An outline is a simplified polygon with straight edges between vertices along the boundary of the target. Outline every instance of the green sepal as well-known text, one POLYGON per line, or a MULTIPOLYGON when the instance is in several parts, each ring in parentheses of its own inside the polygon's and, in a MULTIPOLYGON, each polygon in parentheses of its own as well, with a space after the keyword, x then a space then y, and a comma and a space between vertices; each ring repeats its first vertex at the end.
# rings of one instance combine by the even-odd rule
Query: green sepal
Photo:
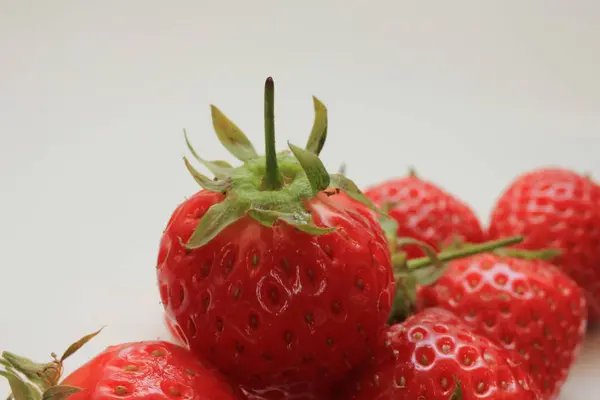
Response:
POLYGON ((38 400, 42 399, 41 392, 36 389, 33 385, 25 381, 17 374, 13 371, 9 369, 5 370, 0 370, 0 376, 4 377, 8 380, 9 384, 14 400, 38 400))
POLYGON ((267 227, 272 227, 274 223, 280 220, 290 225, 303 232, 313 235, 317 235, 326 234, 335 231, 336 228, 330 227, 331 228, 317 227, 312 220, 310 213, 303 210, 293 213, 288 213, 271 210, 253 209, 248 210, 248 216, 254 219, 258 222, 267 227))
POLYGON ((229 195, 225 200, 210 207, 206 213, 201 219, 195 230, 185 245, 187 249, 194 249, 202 247, 213 239, 224 229, 244 216, 250 205, 241 201, 229 195))
MULTIPOLYGON (((396 248, 401 248, 408 245, 415 245, 421 248, 426 255, 429 260, 430 260, 430 264, 435 266, 439 268, 444 268, 443 264, 439 258, 438 259, 438 254, 434 248, 426 243, 413 238, 407 237, 403 237, 396 240, 396 248)), ((405 267, 403 264, 399 267, 405 267)), ((395 263, 394 267, 398 267, 395 263)), ((408 268, 408 265, 405 266, 408 268)))
POLYGON ((416 303, 417 291, 417 285, 415 276, 409 272, 395 273, 396 286, 390 314, 388 321, 390 325, 403 321, 408 316, 414 312, 414 307, 416 303))
POLYGON ((69 357, 79 350, 82 347, 99 334, 105 327, 101 327, 100 329, 81 338, 79 340, 72 344, 65 350, 60 359, 61 364, 69 357))
POLYGON ((463 398, 463 393, 462 389, 461 384, 457 377, 455 376, 454 378, 456 386, 449 400, 462 400, 463 398))
POLYGON ((401 248, 408 245, 415 245, 420 247, 426 254, 429 261, 429 266, 416 269, 410 269, 404 252, 394 254, 393 258, 394 274, 396 281, 396 290, 389 321, 391 323, 395 323, 401 321, 414 312, 414 308, 417 300, 417 288, 420 286, 426 286, 434 283, 444 274, 448 265, 441 262, 434 248, 423 242, 412 238, 405 237, 395 240, 396 247, 401 248))
POLYGON ((288 146, 302 167, 310 184, 314 195, 328 188, 330 184, 330 176, 325 167, 317 155, 311 151, 305 150, 288 142, 288 146))
POLYGON ((319 155, 325 143, 327 135, 328 125, 327 109, 323 103, 315 97, 313 96, 314 109, 315 113, 315 118, 313 124, 312 130, 306 145, 306 150, 307 150, 319 155))
POLYGON ((397 238, 398 225, 397 221, 393 218, 387 215, 381 215, 379 218, 379 222, 387 240, 389 249, 391 254, 396 254, 398 237, 397 238))
POLYGON ((2 353, 2 359, 0 363, 7 368, 13 369, 24 375, 25 377, 42 390, 45 390, 51 386, 55 382, 50 382, 44 377, 44 373, 47 369, 57 363, 37 363, 28 358, 24 357, 6 351, 2 353))
POLYGON ((200 157, 199 156, 191 144, 188 137, 186 130, 183 130, 186 143, 189 150, 195 159, 202 164, 218 178, 220 179, 224 179, 229 177, 233 168, 228 162, 219 160, 208 161, 200 157))
POLYGON ((66 399, 70 396, 81 391, 81 389, 77 387, 65 385, 59 385, 48 389, 43 393, 42 400, 62 400, 66 399))
POLYGON ((381 211, 386 214, 400 203, 397 202, 391 201, 384 201, 380 206, 381 211))
POLYGON ((186 157, 184 157, 184 162, 188 170, 194 179, 203 189, 214 192, 221 193, 225 193, 230 186, 230 180, 213 180, 204 175, 199 172, 194 168, 186 157))
POLYGON ((330 186, 337 189, 341 190, 346 193, 349 197, 363 204, 372 210, 376 212, 381 215, 382 213, 362 192, 354 182, 343 175, 337 174, 330 174, 330 186))
POLYGON ((239 160, 244 162, 257 157, 258 155, 252 144, 243 132, 231 121, 215 106, 211 104, 211 114, 214 128, 218 138, 225 148, 234 156, 239 160))

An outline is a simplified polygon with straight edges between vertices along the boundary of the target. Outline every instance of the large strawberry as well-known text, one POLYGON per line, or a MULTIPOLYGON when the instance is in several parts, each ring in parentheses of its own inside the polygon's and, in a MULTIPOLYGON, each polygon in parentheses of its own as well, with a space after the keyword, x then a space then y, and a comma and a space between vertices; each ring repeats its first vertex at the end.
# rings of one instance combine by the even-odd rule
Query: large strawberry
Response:
MULTIPOLYGON (((412 237, 428 244, 439 250, 448 242, 458 239, 474 243, 483 242, 484 235, 477 217, 467 204, 434 184, 420 178, 412 171, 408 176, 383 182, 366 190, 365 195, 375 204, 387 210, 389 216, 397 221, 397 236, 402 237, 412 237)), ((410 258, 419 257, 424 253, 416 246, 407 246, 404 250, 410 258)))
POLYGON ((556 168, 546 168, 527 173, 517 178, 500 197, 492 213, 489 229, 489 237, 494 238, 514 234, 525 235, 525 240, 518 246, 525 249, 554 248, 562 250, 562 254, 556 259, 556 264, 571 277, 586 291, 590 322, 594 322, 600 319, 600 187, 589 178, 568 170, 556 168))
POLYGON ((522 400, 541 399, 540 395, 535 383, 524 369, 510 357, 509 353, 498 347, 485 337, 472 332, 460 319, 447 310, 432 308, 411 317, 403 323, 394 325, 382 334, 374 359, 348 380, 339 398, 345 400, 410 400, 414 399, 433 400, 478 400, 483 399, 506 400, 522 400))
POLYGON ((567 377, 570 368, 583 341, 586 324, 586 310, 584 292, 566 275, 545 260, 533 258, 539 254, 522 252, 518 254, 513 251, 510 256, 488 253, 450 262, 444 275, 433 285, 424 287, 418 292, 419 308, 440 307, 450 310, 460 317, 467 325, 509 351, 519 352, 527 369, 537 381, 545 399, 554 399, 558 394, 561 386, 567 377))
POLYGON ((215 364, 218 368, 250 389, 280 393, 316 390, 342 378, 351 369, 363 363, 374 348, 379 331, 383 328, 390 311, 394 285, 390 256, 385 238, 372 205, 351 181, 341 175, 329 175, 317 155, 324 144, 327 128, 326 108, 315 98, 316 119, 305 150, 290 144, 290 151, 276 153, 274 141, 273 104, 273 82, 269 77, 265 87, 265 122, 266 156, 259 156, 244 134, 216 108, 212 107, 213 124, 219 138, 226 148, 244 164, 235 168, 222 161, 208 162, 198 157, 191 147, 192 155, 216 175, 214 180, 200 174, 185 160, 189 170, 203 189, 184 202, 174 211, 161 240, 157 271, 160 293, 168 318, 193 352, 215 364))
POLYGON ((85 337, 68 348, 60 359, 54 356, 54 360, 49 363, 37 363, 25 358, 4 351, 0 360, 0 366, 4 366, 4 370, 0 370, 0 374, 8 379, 14 400, 61 400, 67 397, 71 400, 98 400, 122 398, 151 399, 155 400, 179 398, 193 400, 238 400, 239 389, 232 387, 224 377, 212 367, 202 363, 186 349, 168 342, 158 341, 135 342, 111 346, 61 381, 64 360, 96 334, 92 334, 85 337))

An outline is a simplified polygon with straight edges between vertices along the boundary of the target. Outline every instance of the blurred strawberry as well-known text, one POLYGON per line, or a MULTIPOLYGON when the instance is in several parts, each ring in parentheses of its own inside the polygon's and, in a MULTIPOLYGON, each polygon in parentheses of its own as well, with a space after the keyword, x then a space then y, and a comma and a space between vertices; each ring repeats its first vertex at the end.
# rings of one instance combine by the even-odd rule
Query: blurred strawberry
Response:
POLYGON ((562 384, 566 379, 584 338, 587 311, 583 291, 566 275, 547 261, 534 257, 553 256, 552 252, 527 252, 504 249, 499 251, 511 256, 487 253, 450 262, 444 275, 434 284, 421 288, 418 294, 418 310, 430 307, 441 307, 451 311, 462 319, 465 324, 509 351, 516 351, 515 358, 521 357, 525 367, 536 381, 546 400, 554 399, 558 394, 562 384))
POLYGON ((439 309, 429 309, 411 317, 403 323, 391 326, 381 337, 379 347, 371 363, 365 365, 349 378, 340 390, 339 400, 411 400, 415 399, 432 400, 541 400, 540 395, 535 383, 524 369, 505 350, 498 347, 488 339, 473 332, 457 317, 447 310, 439 309))
MULTIPOLYGON (((463 202, 437 186, 419 177, 412 171, 407 177, 389 180, 368 188, 364 193, 376 205, 388 212, 389 216, 397 222, 397 237, 410 237, 426 243, 439 251, 445 245, 456 239, 472 243, 481 243, 484 239, 484 234, 477 217, 471 209, 463 202)), ((407 246, 403 248, 410 259, 423 256, 422 250, 416 246, 407 246)))
POLYGON ((499 199, 492 213, 488 234, 489 238, 497 238, 509 235, 525 235, 525 240, 517 246, 524 249, 554 248, 563 251, 554 262, 586 291, 590 322, 596 322, 600 317, 600 187, 590 178, 565 169, 555 168, 546 168, 527 173, 513 181, 499 199))

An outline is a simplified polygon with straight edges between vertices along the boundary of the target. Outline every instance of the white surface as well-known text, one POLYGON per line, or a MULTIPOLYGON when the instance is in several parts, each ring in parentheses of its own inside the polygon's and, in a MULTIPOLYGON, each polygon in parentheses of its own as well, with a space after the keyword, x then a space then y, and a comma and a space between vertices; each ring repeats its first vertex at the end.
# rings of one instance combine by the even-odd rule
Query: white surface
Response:
MULTIPOLYGON (((196 188, 180 161, 185 149, 180 129, 186 127, 198 149, 209 158, 228 158, 211 131, 208 103, 216 103, 259 144, 262 137, 262 83, 267 74, 275 77, 278 139, 282 147, 286 139, 303 145, 312 123, 312 93, 320 97, 330 108, 330 133, 323 157, 330 169, 348 161, 349 174, 361 185, 404 173, 409 165, 471 203, 484 218, 497 194, 513 176, 523 170, 554 162, 600 176, 600 78, 600 1, 386 1, 247 1, 227 2, 207 1, 169 2, 149 0, 51 1, 0 0, 0 245, 3 300, 0 315, 0 347, 40 358, 67 345, 70 341, 105 324, 109 328, 69 363, 71 368, 112 342, 159 337, 164 334, 154 274, 158 238, 174 206, 196 188)), ((598 333, 588 344, 561 398, 569 400, 598 399, 600 382, 600 338, 598 333)))

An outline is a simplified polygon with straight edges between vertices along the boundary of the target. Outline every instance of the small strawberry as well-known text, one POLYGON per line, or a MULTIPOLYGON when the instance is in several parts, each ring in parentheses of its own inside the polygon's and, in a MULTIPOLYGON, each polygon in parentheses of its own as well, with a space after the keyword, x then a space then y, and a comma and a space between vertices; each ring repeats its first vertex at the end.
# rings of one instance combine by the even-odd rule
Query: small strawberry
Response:
POLYGON ((269 77, 265 87, 265 122, 266 156, 258 156, 245 135, 216 108, 212 107, 213 124, 220 140, 244 165, 235 168, 222 161, 208 162, 198 157, 189 145, 192 155, 216 175, 214 181, 200 174, 185 160, 192 175, 204 189, 183 202, 173 213, 161 240, 157 269, 159 289, 168 319, 185 342, 196 355, 213 363, 222 371, 256 393, 280 393, 303 391, 309 399, 315 386, 326 387, 366 360, 390 312, 394 283, 389 250, 374 207, 351 181, 339 174, 328 174, 317 155, 323 146, 327 130, 326 108, 315 98, 316 119, 306 150, 290 145, 290 151, 275 153, 273 111, 273 82, 269 77))
POLYGON ((418 294, 419 308, 440 307, 450 310, 462 319, 465 324, 507 350, 519 352, 525 367, 536 381, 546 400, 557 396, 583 341, 586 324, 586 310, 584 292, 567 276, 548 262, 534 257, 540 254, 503 250, 510 256, 488 253, 450 262, 444 275, 433 285, 421 288, 418 294))
MULTIPOLYGON (((463 202, 437 186, 419 177, 412 171, 408 176, 383 182, 366 190, 365 195, 376 205, 386 209, 390 217, 397 221, 397 236, 402 237, 410 237, 426 243, 438 250, 453 240, 458 239, 473 243, 478 243, 484 241, 484 235, 477 217, 473 211, 463 202)), ((404 250, 410 258, 419 257, 424 254, 417 246, 407 246, 404 250)))
POLYGON ((600 187, 589 178, 568 170, 556 168, 546 168, 527 173, 517 178, 500 197, 492 213, 488 235, 491 239, 514 234, 525 235, 525 240, 517 247, 533 250, 543 248, 554 248, 562 251, 555 263, 586 291, 590 323, 600 320, 600 187))
POLYGON ((414 399, 433 400, 478 400, 482 399, 513 400, 541 399, 540 395, 535 383, 527 372, 504 350, 498 347, 488 339, 473 332, 455 316, 447 310, 431 308, 411 317, 403 323, 391 326, 381 337, 380 345, 371 363, 359 370, 356 375, 347 380, 340 399, 349 400, 410 400, 414 399))
POLYGON ((0 365, 5 367, 0 374, 9 380, 13 400, 61 400, 67 397, 71 400, 97 400, 123 398, 152 399, 156 400, 182 398, 193 400, 234 400, 239 399, 237 392, 215 369, 203 364, 187 350, 171 343, 160 341, 152 341, 129 343, 111 346, 61 381, 64 360, 71 355, 99 332, 83 338, 69 347, 60 359, 54 356, 52 363, 40 364, 8 352, 3 352, 0 365))

